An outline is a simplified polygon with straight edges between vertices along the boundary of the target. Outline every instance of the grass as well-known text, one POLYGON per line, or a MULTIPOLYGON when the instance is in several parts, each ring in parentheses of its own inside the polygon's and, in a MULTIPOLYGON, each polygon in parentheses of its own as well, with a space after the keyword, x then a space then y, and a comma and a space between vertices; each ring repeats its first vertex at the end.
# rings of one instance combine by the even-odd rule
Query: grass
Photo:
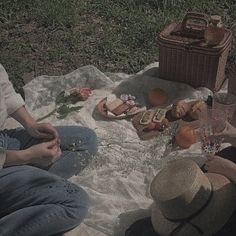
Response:
MULTIPOLYGON (((0 61, 6 68, 17 91, 20 91, 26 80, 42 74, 58 75, 67 73, 83 65, 92 64, 104 71, 121 71, 129 73, 137 72, 146 65, 158 59, 157 35, 168 23, 181 19, 187 11, 195 11, 221 15, 225 24, 233 30, 236 36, 236 4, 234 0, 185 0, 115 0, 34 0, 0 0, 0 40, 1 48, 0 61)), ((236 61, 236 53, 233 49, 229 61, 236 61)))

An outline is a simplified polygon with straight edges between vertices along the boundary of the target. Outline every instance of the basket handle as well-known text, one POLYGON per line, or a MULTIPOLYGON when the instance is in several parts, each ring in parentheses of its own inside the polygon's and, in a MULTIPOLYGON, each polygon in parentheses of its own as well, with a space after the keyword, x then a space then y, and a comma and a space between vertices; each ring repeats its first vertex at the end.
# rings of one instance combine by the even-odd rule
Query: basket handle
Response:
POLYGON ((185 16, 182 22, 181 27, 181 31, 185 32, 188 31, 199 31, 199 32, 206 29, 208 26, 208 16, 206 14, 193 12, 188 12, 185 16), (190 20, 194 20, 194 21, 198 22, 198 23, 196 28, 196 23, 195 25, 189 22, 190 20))

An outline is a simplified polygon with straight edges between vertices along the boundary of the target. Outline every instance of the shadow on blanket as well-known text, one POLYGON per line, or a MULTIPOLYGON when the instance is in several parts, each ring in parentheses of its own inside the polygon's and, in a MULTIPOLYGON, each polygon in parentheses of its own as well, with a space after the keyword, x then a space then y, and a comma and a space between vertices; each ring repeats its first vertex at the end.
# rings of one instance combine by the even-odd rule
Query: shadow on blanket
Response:
POLYGON ((149 91, 154 88, 160 88, 167 92, 168 96, 168 105, 174 102, 178 99, 194 98, 193 94, 195 90, 191 86, 184 84, 176 82, 171 82, 167 80, 163 80, 158 78, 158 67, 154 67, 144 72, 145 73, 135 75, 121 82, 113 91, 116 96, 120 96, 122 94, 131 94, 136 97, 141 106, 145 106, 148 104, 147 99, 149 91))
POLYGON ((119 215, 119 225, 116 226, 114 230, 114 236, 121 236, 125 235, 125 232, 130 225, 131 225, 138 220, 147 217, 149 217, 151 213, 150 209, 138 209, 138 210, 126 212, 119 215))

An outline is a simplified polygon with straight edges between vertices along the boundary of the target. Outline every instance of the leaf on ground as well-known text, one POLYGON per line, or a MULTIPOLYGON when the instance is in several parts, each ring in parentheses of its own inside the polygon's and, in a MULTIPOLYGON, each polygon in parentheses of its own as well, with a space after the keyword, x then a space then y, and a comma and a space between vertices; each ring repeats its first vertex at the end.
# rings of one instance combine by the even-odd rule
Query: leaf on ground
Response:
POLYGON ((70 107, 67 105, 64 104, 62 105, 59 107, 58 107, 57 111, 58 115, 57 117, 58 119, 62 119, 66 118, 68 114, 74 111, 78 111, 84 106, 80 106, 70 107))

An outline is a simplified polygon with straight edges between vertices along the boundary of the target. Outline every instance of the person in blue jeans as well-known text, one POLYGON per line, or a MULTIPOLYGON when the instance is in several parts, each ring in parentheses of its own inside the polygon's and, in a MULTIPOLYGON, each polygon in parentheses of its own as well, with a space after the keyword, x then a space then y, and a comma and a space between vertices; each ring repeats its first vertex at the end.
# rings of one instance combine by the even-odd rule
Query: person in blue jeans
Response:
POLYGON ((48 123, 37 123, 33 117, 26 110, 24 102, 20 95, 15 92, 6 72, 2 65, 0 65, 0 126, 1 128, 9 115, 19 122, 25 128, 20 128, 0 131, 0 236, 52 236, 61 235, 79 225, 87 214, 89 203, 87 193, 80 187, 66 180, 68 178, 79 173, 89 162, 96 153, 97 149, 97 141, 96 134, 91 130, 87 128, 74 126, 60 127, 54 127, 48 123))

